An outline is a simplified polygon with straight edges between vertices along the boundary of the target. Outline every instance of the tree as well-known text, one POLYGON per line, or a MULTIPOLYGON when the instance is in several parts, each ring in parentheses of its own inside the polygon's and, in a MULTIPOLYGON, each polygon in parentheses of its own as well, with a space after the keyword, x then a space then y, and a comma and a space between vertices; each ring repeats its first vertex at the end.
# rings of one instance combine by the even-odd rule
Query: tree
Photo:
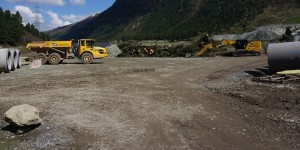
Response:
POLYGON ((25 33, 25 31, 31 34, 44 40, 50 40, 50 36, 49 35, 44 33, 40 33, 35 27, 35 26, 29 23, 24 26, 23 23, 21 15, 18 11, 14 14, 13 14, 8 10, 3 11, 3 10, 0 6, 0 44, 2 44, 15 45, 20 44, 21 38, 25 33))
POLYGON ((21 37, 24 33, 24 28, 22 24, 22 18, 19 12, 17 10, 16 14, 12 14, 11 17, 12 18, 8 21, 9 25, 8 31, 9 37, 10 37, 8 42, 9 42, 10 45, 14 45, 18 44, 18 42, 21 37))
POLYGON ((0 44, 5 44, 6 42, 7 37, 8 39, 7 28, 6 19, 5 14, 0 6, 0 44))

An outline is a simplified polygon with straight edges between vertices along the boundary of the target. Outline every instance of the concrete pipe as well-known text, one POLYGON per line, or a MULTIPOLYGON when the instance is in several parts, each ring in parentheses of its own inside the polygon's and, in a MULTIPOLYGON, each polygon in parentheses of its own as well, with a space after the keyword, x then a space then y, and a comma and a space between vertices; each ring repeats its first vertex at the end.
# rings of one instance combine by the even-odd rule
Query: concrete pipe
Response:
POLYGON ((283 43, 269 44, 268 49, 268 61, 270 70, 274 71, 278 71, 291 70, 300 69, 300 42, 286 42, 288 43, 283 43))
POLYGON ((16 50, 18 58, 17 68, 20 69, 22 64, 22 62, 21 59, 22 61, 21 56, 21 51, 20 50, 16 50))
POLYGON ((17 70, 18 58, 17 53, 15 49, 9 49, 10 53, 11 52, 13 59, 12 68, 11 66, 11 71, 15 71, 16 68, 17 70))
POLYGON ((13 62, 13 56, 12 56, 10 51, 7 49, 0 49, 0 72, 4 72, 9 73, 11 71, 13 62))
POLYGON ((20 68, 21 64, 20 50, 16 49, 11 49, 12 53, 14 54, 13 67, 12 69, 16 69, 20 68))

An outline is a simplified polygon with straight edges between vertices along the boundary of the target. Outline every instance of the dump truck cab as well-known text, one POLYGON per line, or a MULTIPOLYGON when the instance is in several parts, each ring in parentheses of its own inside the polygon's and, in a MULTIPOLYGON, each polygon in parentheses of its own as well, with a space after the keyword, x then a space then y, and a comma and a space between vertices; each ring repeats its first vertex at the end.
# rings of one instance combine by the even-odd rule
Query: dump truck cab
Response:
POLYGON ((78 42, 79 47, 78 48, 78 56, 76 57, 80 58, 83 63, 91 63, 91 62, 93 59, 97 59, 107 57, 107 50, 104 48, 95 46, 95 40, 93 39, 80 39, 78 42))

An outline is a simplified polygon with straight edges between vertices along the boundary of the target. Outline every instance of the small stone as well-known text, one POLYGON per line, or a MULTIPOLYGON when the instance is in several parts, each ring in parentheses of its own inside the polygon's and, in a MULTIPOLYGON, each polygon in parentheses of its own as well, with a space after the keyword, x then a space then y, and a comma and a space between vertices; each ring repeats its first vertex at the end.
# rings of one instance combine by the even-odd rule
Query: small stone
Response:
POLYGON ((50 130, 50 127, 46 127, 47 130, 50 130))
POLYGON ((213 126, 212 130, 216 130, 215 126, 214 128, 213 126))
POLYGON ((294 123, 297 122, 293 119, 289 120, 290 123, 294 123))

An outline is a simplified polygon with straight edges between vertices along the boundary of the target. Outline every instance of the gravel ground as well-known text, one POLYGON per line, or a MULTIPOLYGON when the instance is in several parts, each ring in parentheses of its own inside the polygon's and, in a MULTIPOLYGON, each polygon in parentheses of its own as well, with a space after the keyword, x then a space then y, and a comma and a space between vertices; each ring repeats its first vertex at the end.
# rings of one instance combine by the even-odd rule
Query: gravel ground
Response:
MULTIPOLYGON (((42 113, 43 123, 40 127, 19 137, 7 131, 0 131, 0 149, 127 149, 273 149, 299 149, 299 94, 297 85, 276 85, 251 82, 251 77, 243 72, 247 70, 266 65, 266 56, 259 57, 252 57, 228 58, 224 57, 187 59, 183 58, 109 58, 98 61, 90 65, 84 65, 75 60, 56 66, 43 66, 39 69, 30 69, 26 66, 19 70, 10 74, 0 74, 0 113, 4 114, 12 106, 25 103, 38 107, 42 113)), ((4 128, 7 124, 0 119, 0 128, 4 128)))

